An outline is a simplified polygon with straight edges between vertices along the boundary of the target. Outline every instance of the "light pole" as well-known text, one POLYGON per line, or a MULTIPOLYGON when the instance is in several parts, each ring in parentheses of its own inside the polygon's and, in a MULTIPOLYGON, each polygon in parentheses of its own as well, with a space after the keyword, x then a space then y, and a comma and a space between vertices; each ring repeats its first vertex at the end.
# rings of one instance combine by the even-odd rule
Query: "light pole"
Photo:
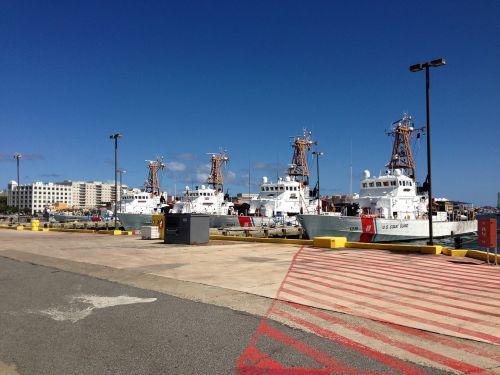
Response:
POLYGON ((320 214, 321 210, 320 188, 320 183, 319 164, 319 156, 321 156, 325 153, 318 151, 313 151, 312 154, 317 156, 316 157, 317 177, 317 192, 318 204, 317 209, 318 215, 320 214))
POLYGON ((125 172, 126 174, 126 170, 120 169, 118 171, 120 175, 119 184, 120 182, 120 213, 122 210, 122 180, 122 176, 125 172))
POLYGON ((117 182, 118 166, 117 168, 118 162, 118 152, 117 154, 118 146, 118 138, 124 137, 122 136, 124 135, 117 133, 110 135, 110 139, 114 139, 115 163, 115 184, 114 215, 114 230, 118 229, 117 228, 117 203, 118 191, 117 182))
POLYGON ((429 240, 428 244, 432 246, 433 244, 433 231, 432 216, 433 212, 432 191, 431 166, 431 143, 430 120, 430 88, 429 67, 438 67, 446 64, 445 60, 442 58, 428 62, 411 65, 408 69, 412 72, 416 72, 421 71, 425 68, 426 78, 426 110, 427 132, 427 154, 428 186, 428 201, 429 199, 428 208, 429 234, 429 240))
POLYGON ((19 170, 20 160, 22 157, 23 156, 19 153, 17 153, 14 155, 14 159, 16 159, 17 167, 17 195, 16 193, 17 199, 17 220, 18 226, 20 223, 20 175, 19 170))

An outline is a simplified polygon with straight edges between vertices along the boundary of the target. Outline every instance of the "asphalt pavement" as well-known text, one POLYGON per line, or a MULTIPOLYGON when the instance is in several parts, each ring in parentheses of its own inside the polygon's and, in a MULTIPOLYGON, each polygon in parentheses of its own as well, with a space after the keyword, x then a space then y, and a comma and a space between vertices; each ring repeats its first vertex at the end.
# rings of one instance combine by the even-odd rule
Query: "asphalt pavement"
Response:
MULTIPOLYGON (((80 275, 30 263, 16 261, 0 257, 0 373, 9 375, 20 374, 234 374, 238 361, 249 345, 262 321, 261 317, 225 308, 179 298, 156 292, 80 275)), ((373 372, 393 372, 382 364, 329 340, 269 320, 267 326, 276 329, 304 345, 309 345, 350 365, 373 372)), ((302 351, 263 336, 254 344, 273 355, 274 360, 288 367, 317 368, 321 366, 302 351)), ((445 373, 440 371, 419 367, 427 373, 445 373)))

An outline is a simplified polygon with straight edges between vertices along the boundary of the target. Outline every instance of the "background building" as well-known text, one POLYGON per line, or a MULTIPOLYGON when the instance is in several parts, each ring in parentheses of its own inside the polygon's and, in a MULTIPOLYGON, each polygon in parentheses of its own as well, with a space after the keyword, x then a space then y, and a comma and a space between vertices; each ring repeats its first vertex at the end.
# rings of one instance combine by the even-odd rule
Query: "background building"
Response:
MULTIPOLYGON (((114 184, 99 182, 101 181, 94 181, 90 182, 65 180, 59 184, 71 187, 74 208, 89 209, 105 206, 111 204, 115 198, 115 188, 114 184)), ((118 199, 119 201, 122 195, 118 192, 118 199)))
MULTIPOLYGON (((110 205, 115 200, 115 188, 114 184, 95 181, 91 182, 75 181, 66 180, 58 183, 51 183, 35 182, 31 184, 21 185, 19 187, 15 181, 10 181, 8 185, 7 198, 7 205, 17 207, 18 203, 17 199, 20 198, 20 208, 23 209, 29 208, 33 214, 43 212, 45 207, 66 207, 70 209, 92 209, 110 205)), ((127 189, 127 185, 122 185, 122 191, 127 189)), ((122 196, 118 191, 118 201, 122 196)))
POLYGON ((50 206, 58 202, 64 203, 69 206, 73 206, 72 194, 71 187, 58 184, 51 183, 35 182, 31 184, 22 184, 18 186, 16 181, 10 181, 8 185, 7 204, 8 206, 19 207, 22 209, 30 209, 32 214, 42 212, 46 206, 50 206))

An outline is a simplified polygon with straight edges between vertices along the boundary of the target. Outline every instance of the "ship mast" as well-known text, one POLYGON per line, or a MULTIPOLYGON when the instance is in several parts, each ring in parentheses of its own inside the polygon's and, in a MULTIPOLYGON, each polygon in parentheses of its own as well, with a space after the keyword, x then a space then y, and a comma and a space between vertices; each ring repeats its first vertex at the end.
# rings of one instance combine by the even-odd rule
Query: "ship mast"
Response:
POLYGON ((404 173, 404 174, 416 181, 416 168, 410 144, 414 131, 422 131, 424 128, 415 129, 411 120, 411 117, 405 113, 402 119, 393 122, 393 130, 386 133, 389 135, 394 137, 392 152, 390 162, 386 165, 390 170, 401 169, 404 173))
POLYGON ((151 193, 151 194, 161 196, 160 185, 158 176, 158 172, 165 169, 165 165, 163 161, 163 157, 158 157, 157 160, 152 161, 150 160, 146 160, 148 163, 148 167, 149 171, 148 178, 144 185, 145 191, 151 193))
POLYGON ((219 190, 219 186, 221 192, 224 192, 224 184, 222 172, 222 164, 227 164, 229 157, 225 151, 217 154, 215 153, 210 153, 211 157, 211 169, 210 174, 207 180, 207 183, 212 186, 214 190, 219 190))
POLYGON ((302 136, 298 136, 293 138, 292 148, 294 149, 293 158, 288 170, 288 175, 295 177, 295 179, 301 182, 305 185, 309 185, 309 169, 308 169, 306 153, 310 151, 312 145, 318 144, 314 140, 313 142, 311 136, 311 132, 307 132, 304 128, 302 136))

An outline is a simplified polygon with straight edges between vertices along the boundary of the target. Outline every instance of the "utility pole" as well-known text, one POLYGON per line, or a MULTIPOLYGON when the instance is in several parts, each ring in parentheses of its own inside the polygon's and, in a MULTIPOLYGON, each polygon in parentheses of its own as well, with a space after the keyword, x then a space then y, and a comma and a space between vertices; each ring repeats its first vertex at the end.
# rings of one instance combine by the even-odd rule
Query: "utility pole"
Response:
POLYGON ((117 230, 117 209, 118 187, 118 183, 117 182, 118 178, 117 173, 118 175, 118 138, 124 137, 122 136, 124 135, 117 133, 110 135, 110 139, 114 139, 114 152, 115 166, 114 170, 115 174, 114 178, 115 180, 115 189, 114 210, 114 230, 117 230))
POLYGON ((20 223, 20 174, 19 170, 20 164, 20 160, 23 156, 19 153, 14 154, 14 159, 16 159, 17 167, 17 189, 16 193, 17 201, 17 220, 18 226, 20 223))

